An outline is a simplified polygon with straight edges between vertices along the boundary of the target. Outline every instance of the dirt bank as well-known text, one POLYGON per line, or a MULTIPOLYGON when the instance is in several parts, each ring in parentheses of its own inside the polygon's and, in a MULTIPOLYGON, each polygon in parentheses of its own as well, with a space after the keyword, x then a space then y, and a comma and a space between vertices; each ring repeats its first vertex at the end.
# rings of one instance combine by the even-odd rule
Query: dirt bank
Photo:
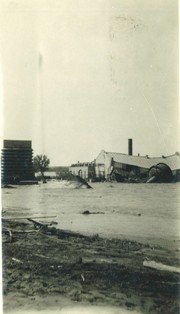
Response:
POLYGON ((59 299, 66 298, 70 303, 74 301, 79 304, 113 306, 144 313, 179 313, 179 293, 178 284, 180 276, 177 272, 160 271, 143 266, 143 261, 151 260, 172 266, 178 266, 179 262, 178 260, 179 254, 178 248, 174 249, 172 255, 172 249, 120 239, 105 239, 101 238, 97 235, 90 237, 65 231, 59 230, 53 227, 44 227, 35 225, 31 222, 24 221, 24 222, 7 221, 3 220, 3 228, 7 228, 3 238, 3 289, 4 313, 21 309, 42 310, 44 309, 43 303, 46 299, 45 308, 58 306, 59 299), (7 229, 12 231, 12 238, 10 239, 7 229))

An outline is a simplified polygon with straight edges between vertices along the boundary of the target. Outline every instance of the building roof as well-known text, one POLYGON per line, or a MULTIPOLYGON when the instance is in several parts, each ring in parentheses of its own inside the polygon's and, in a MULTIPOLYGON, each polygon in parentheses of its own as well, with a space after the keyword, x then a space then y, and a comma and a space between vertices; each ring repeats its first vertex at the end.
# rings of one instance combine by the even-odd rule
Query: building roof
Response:
POLYGON ((87 166, 85 167, 90 166, 94 163, 90 162, 79 162, 75 164, 71 164, 70 168, 71 167, 78 167, 87 166))
POLYGON ((172 171, 180 169, 180 153, 178 152, 175 153, 175 154, 168 156, 156 157, 140 156, 136 156, 119 153, 108 152, 102 151, 106 154, 116 162, 125 164, 137 166, 142 168, 146 168, 148 169, 152 166, 156 165, 159 163, 164 163, 168 165, 171 169, 172 171))
POLYGON ((10 140, 4 139, 3 143, 4 149, 31 149, 32 142, 28 140, 10 140))

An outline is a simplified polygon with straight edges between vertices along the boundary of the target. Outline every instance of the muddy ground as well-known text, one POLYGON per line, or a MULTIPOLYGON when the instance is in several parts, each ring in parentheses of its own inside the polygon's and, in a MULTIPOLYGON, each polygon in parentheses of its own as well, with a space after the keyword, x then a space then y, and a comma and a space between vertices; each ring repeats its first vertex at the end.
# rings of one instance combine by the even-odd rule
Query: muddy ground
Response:
POLYGON ((29 302, 31 309, 36 309, 40 310, 38 301, 43 297, 46 302, 46 308, 48 307, 47 298, 51 298, 55 307, 58 302, 58 297, 66 297, 69 302, 75 301, 80 304, 102 305, 111 306, 122 307, 127 310, 135 310, 141 313, 179 313, 179 281, 180 275, 177 273, 153 269, 143 266, 143 260, 150 260, 177 267, 179 264, 179 251, 178 247, 172 247, 168 248, 121 239, 107 239, 101 238, 97 235, 91 236, 84 236, 80 234, 59 230, 52 226, 45 227, 36 225, 32 222, 23 220, 20 221, 2 220, 3 234, 3 291, 4 313, 6 313, 21 309, 29 302), (10 237, 8 229, 12 231, 12 238, 10 237))

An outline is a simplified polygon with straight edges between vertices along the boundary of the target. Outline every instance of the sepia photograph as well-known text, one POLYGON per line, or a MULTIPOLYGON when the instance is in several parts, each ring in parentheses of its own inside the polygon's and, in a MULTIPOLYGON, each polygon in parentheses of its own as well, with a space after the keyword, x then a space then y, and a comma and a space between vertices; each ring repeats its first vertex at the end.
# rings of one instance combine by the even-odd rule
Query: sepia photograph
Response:
POLYGON ((9 314, 180 314, 180 125, 179 90, 179 0, 0 0, 0 60, 1 188, 1 313, 9 314))

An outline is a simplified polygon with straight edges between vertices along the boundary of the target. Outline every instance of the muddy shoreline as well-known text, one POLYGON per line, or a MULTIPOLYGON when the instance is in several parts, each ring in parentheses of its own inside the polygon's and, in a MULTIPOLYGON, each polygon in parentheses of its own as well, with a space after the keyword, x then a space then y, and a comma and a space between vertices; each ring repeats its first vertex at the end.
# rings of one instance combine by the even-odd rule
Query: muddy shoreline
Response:
POLYGON ((130 311, 135 310, 141 313, 179 313, 179 284, 180 274, 173 272, 161 271, 143 266, 143 261, 150 260, 172 266, 179 267, 179 251, 178 247, 171 247, 167 248, 155 245, 122 239, 108 239, 102 238, 97 235, 91 236, 87 236, 72 232, 61 230, 51 226, 40 227, 29 221, 17 221, 3 220, 2 227, 12 231, 12 239, 10 239, 8 232, 4 232, 2 246, 3 252, 2 256, 3 262, 3 293, 4 313, 6 313, 26 308, 27 304, 31 304, 31 310, 44 309, 39 305, 40 299, 48 299, 55 300, 48 306, 55 307, 58 305, 58 298, 65 298, 70 302, 76 302, 77 304, 98 305, 121 307, 130 311), (10 301, 14 298, 16 302, 10 301))

